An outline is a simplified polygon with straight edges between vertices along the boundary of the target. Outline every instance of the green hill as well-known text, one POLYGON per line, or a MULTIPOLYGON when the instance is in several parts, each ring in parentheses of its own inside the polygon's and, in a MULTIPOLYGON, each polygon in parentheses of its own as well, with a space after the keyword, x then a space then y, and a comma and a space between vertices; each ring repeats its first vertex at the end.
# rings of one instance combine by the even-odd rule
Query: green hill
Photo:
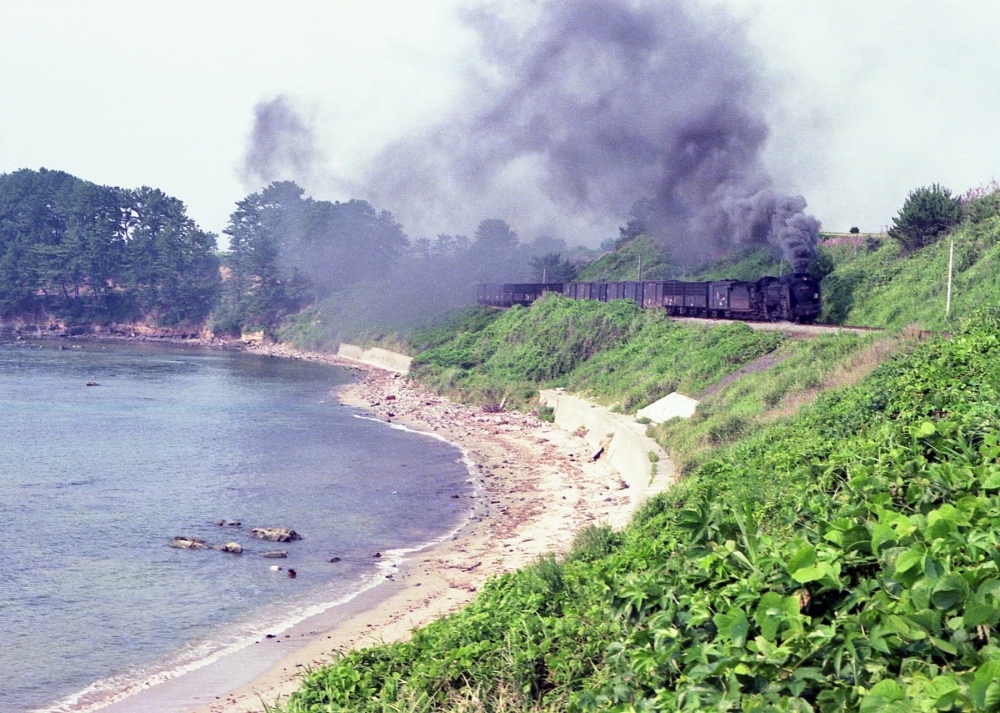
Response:
POLYGON ((857 244, 843 243, 823 248, 832 256, 835 268, 823 281, 824 309, 821 321, 896 328, 911 324, 934 330, 954 330, 961 320, 980 307, 997 304, 1000 298, 1000 216, 993 216, 980 221, 963 223, 947 237, 929 246, 904 254, 897 242, 888 237, 863 240, 857 244), (950 318, 945 316, 948 265, 950 242, 954 239, 954 266, 951 311, 950 318))
POLYGON ((385 711, 504 710, 636 711, 651 710, 840 711, 995 710, 1000 700, 1000 650, 991 641, 1000 620, 1000 496, 1000 391, 1000 317, 992 312, 978 317, 958 336, 924 345, 885 364, 858 385, 822 394, 813 406, 707 458, 683 483, 650 501, 623 533, 595 527, 580 534, 572 553, 490 581, 474 603, 448 618, 416 631, 411 641, 346 654, 336 664, 313 671, 284 711, 385 711))
POLYGON ((605 254, 582 270, 575 280, 579 282, 594 281, 625 281, 638 279, 641 266, 641 278, 647 280, 662 280, 671 279, 678 274, 678 269, 669 263, 669 258, 662 247, 656 244, 649 234, 642 234, 625 242, 612 252, 605 254))
MULTIPOLYGON (((469 311, 410 335, 415 378, 439 392, 466 401, 529 407, 539 386, 564 386, 628 412, 675 388, 702 398, 694 418, 667 422, 650 431, 680 462, 687 478, 648 502, 621 533, 597 526, 581 531, 567 557, 547 556, 523 570, 489 580, 473 603, 447 618, 415 631, 412 640, 346 654, 332 665, 314 670, 281 710, 293 713, 328 711, 485 711, 501 713, 548 711, 862 711, 1000 711, 1000 563, 1000 318, 995 266, 1000 216, 986 211, 970 215, 944 239, 905 253, 889 236, 834 236, 821 247, 825 313, 830 320, 890 327, 886 333, 827 335, 808 340, 752 331, 746 324, 687 326, 627 303, 574 302, 552 294, 527 309, 469 311), (943 318, 944 280, 951 238, 956 243, 952 318, 943 318), (921 342, 912 324, 955 334, 921 342)), ((704 279, 775 271, 771 255, 764 251, 718 261, 697 273, 704 279)), ((625 248, 605 258, 602 277, 627 268, 625 248)))

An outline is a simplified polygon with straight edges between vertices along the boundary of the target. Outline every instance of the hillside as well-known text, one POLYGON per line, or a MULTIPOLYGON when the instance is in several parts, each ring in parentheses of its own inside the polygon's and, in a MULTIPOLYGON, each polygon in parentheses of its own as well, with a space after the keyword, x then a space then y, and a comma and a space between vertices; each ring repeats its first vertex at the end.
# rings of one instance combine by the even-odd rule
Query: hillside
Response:
POLYGON ((938 242, 910 253, 904 253, 897 242, 889 238, 877 238, 827 247, 836 268, 823 281, 824 305, 823 320, 835 323, 845 323, 896 328, 915 323, 930 330, 953 330, 966 317, 982 306, 997 304, 1000 298, 1000 217, 995 215, 978 221, 967 221, 938 242), (950 239, 954 239, 954 264, 951 318, 945 317, 945 309, 950 239))
POLYGON ((595 281, 636 280, 641 271, 642 279, 655 280, 673 279, 678 273, 678 269, 669 263, 669 257, 661 246, 656 244, 649 234, 642 234, 619 245, 615 251, 605 254, 584 268, 574 280, 579 281, 595 281))
POLYGON ((415 632, 412 641, 347 654, 332 666, 315 670, 284 709, 288 711, 574 710, 993 710, 1000 697, 1000 655, 989 637, 1000 621, 996 553, 1000 544, 992 522, 1000 516, 999 444, 1000 315, 980 314, 956 337, 923 345, 888 361, 857 385, 824 393, 797 414, 780 418, 732 446, 717 449, 672 490, 652 500, 625 531, 617 534, 596 526, 581 533, 572 554, 490 581, 473 604, 450 617, 415 632))

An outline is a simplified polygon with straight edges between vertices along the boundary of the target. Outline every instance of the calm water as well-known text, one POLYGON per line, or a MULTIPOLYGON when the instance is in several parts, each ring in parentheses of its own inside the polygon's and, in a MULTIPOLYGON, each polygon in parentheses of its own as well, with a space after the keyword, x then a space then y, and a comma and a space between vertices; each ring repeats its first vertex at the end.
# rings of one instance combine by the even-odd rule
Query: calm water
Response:
POLYGON ((78 350, 0 342, 0 699, 0 710, 10 713, 50 707, 89 686, 92 696, 161 671, 186 665, 243 641, 315 604, 336 600, 381 577, 373 552, 418 546, 453 529, 466 516, 470 501, 450 496, 471 490, 460 452, 441 442, 365 419, 336 404, 329 391, 353 377, 347 371, 301 362, 178 347, 86 344, 78 350), (174 535, 194 535, 212 543, 235 540, 247 548, 243 556, 169 548, 174 535), (251 525, 293 527, 305 537, 302 541, 274 546, 248 537, 251 525), (298 570, 294 581, 268 570, 275 563, 298 570), (286 561, 263 559, 261 551, 287 549, 286 561), (218 519, 241 521, 241 529, 215 527, 218 519))

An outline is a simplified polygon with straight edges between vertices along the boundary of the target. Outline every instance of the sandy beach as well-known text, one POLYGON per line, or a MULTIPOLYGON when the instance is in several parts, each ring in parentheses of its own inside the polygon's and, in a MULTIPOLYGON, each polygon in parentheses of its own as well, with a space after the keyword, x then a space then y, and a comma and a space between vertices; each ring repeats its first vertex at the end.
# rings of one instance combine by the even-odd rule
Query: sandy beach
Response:
POLYGON ((320 617, 277 636, 292 650, 279 659, 268 642, 215 662, 207 672, 188 674, 110 706, 109 712, 185 710, 195 713, 257 713, 296 690, 302 671, 322 665, 338 652, 406 638, 413 629, 453 612, 472 599, 489 576, 518 569, 547 552, 566 552, 579 528, 589 523, 608 523, 617 528, 627 523, 636 505, 633 495, 610 466, 594 456, 584 439, 529 415, 517 413, 492 413, 456 404, 419 389, 404 376, 324 354, 298 352, 281 346, 250 348, 270 356, 300 358, 359 369, 359 381, 341 389, 337 395, 342 404, 360 409, 371 417, 441 437, 464 451, 479 482, 469 521, 449 539, 410 555, 384 582, 320 617))

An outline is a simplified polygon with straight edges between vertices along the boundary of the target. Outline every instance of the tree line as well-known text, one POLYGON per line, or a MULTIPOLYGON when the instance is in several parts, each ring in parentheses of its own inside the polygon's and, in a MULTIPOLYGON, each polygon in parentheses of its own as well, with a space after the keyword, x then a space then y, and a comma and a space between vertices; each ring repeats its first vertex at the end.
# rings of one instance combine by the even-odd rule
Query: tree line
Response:
POLYGON ((51 315, 69 321, 132 321, 145 318, 164 325, 195 324, 205 321, 221 282, 214 235, 200 230, 186 214, 184 203, 153 188, 126 189, 96 185, 60 171, 24 169, 0 176, 0 312, 6 315, 31 316, 51 315))
POLYGON ((216 235, 198 228, 181 201, 153 188, 128 189, 97 185, 60 171, 24 169, 0 176, 0 316, 44 319, 47 315, 71 323, 122 323, 142 321, 164 326, 209 326, 214 333, 236 335, 249 330, 277 331, 289 317, 311 306, 326 314, 330 323, 404 323, 471 301, 478 281, 571 280, 577 267, 563 256, 566 243, 545 237, 523 243, 507 223, 498 219, 484 219, 472 237, 448 235, 410 241, 393 215, 362 200, 324 201, 305 196, 303 189, 291 181, 276 182, 239 200, 224 231, 230 250, 219 252, 216 235))

